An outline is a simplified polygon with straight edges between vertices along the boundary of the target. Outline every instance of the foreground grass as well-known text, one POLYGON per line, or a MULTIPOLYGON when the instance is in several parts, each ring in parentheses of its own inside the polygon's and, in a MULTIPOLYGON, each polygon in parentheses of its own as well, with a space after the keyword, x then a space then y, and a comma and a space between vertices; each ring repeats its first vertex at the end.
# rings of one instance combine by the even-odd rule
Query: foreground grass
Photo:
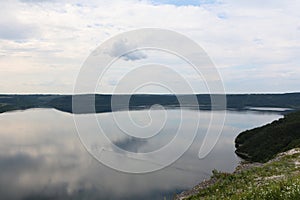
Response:
POLYGON ((211 200, 213 199, 218 200, 222 199, 235 200, 251 200, 255 199, 259 200, 263 199, 270 200, 294 200, 300 200, 300 148, 289 151, 286 153, 280 154, 273 160, 259 166, 253 166, 248 169, 238 170, 232 174, 218 172, 214 169, 212 179, 216 179, 215 183, 206 188, 199 190, 196 195, 185 198, 190 200, 207 199, 211 200))

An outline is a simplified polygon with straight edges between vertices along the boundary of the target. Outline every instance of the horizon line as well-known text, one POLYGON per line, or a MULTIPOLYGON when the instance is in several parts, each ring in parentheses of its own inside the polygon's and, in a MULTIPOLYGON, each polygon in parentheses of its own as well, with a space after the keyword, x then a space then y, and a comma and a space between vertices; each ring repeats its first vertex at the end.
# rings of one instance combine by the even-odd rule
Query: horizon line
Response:
POLYGON ((280 94, 296 94, 300 93, 300 91, 294 91, 290 92, 255 92, 251 93, 247 92, 243 93, 223 93, 225 94, 219 93, 184 93, 180 94, 164 93, 137 93, 133 94, 125 93, 119 93, 115 94, 109 93, 80 93, 76 94, 72 93, 0 93, 0 95, 43 95, 63 96, 82 95, 111 95, 109 96, 118 95, 159 95, 163 96, 161 95, 268 95, 275 94, 273 95, 280 94))

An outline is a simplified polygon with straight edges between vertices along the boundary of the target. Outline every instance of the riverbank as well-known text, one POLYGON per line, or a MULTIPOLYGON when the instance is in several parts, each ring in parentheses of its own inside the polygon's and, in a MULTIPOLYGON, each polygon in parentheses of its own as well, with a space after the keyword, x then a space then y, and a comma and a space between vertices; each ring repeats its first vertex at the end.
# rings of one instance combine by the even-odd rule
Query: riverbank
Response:
POLYGON ((175 199, 229 199, 300 199, 300 115, 300 111, 287 114, 282 118, 264 126, 245 131, 239 134, 235 141, 236 145, 236 154, 244 159, 232 174, 220 172, 213 170, 213 174, 210 179, 204 181, 190 190, 177 195, 175 199))
POLYGON ((300 147, 300 111, 295 111, 285 115, 284 118, 281 118, 261 127, 256 128, 249 130, 243 132, 238 135, 235 141, 236 150, 236 154, 240 157, 246 160, 253 162, 265 162, 271 159, 279 153, 287 151, 287 150, 300 147))
POLYGON ((237 200, 242 199, 284 199, 300 199, 300 148, 296 148, 279 154, 273 159, 265 163, 256 163, 242 162, 233 173, 225 173, 214 170, 210 179, 202 182, 189 191, 183 192, 175 197, 176 200, 181 200, 185 199, 194 200, 202 199, 206 200, 219 199, 237 200))

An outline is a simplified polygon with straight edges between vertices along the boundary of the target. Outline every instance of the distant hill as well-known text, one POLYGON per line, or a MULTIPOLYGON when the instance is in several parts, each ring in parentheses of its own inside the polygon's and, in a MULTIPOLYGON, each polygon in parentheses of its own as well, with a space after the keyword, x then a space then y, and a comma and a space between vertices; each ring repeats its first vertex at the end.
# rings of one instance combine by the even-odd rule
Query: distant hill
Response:
POLYGON ((63 97, 60 95, 0 95, 0 113, 16 110, 23 110, 33 108, 44 108, 51 107, 51 106, 47 104, 53 99, 63 97))
POLYGON ((276 155, 281 152, 283 152, 296 147, 300 147, 300 111, 296 112, 290 113, 283 118, 282 118, 264 126, 250 130, 245 131, 238 135, 235 141, 236 145, 236 154, 245 159, 254 162, 265 162, 271 159, 276 155))
MULTIPOLYGON (((227 103, 227 109, 232 110, 247 110, 251 107, 264 107, 287 108, 296 110, 300 110, 300 93, 288 93, 286 94, 230 94, 226 95, 227 103)), ((54 108, 66 112, 73 113, 72 106, 72 95, 0 95, 0 113, 15 110, 22 110, 32 108, 54 108)), ((159 104, 168 107, 180 107, 178 97, 187 101, 192 95, 156 95, 150 94, 146 95, 141 94, 137 95, 113 95, 121 101, 120 105, 116 105, 119 110, 127 109, 126 105, 121 100, 130 97, 129 105, 129 109, 143 109, 151 107, 152 105, 159 104)), ((97 113, 106 112, 112 112, 111 103, 112 95, 107 95, 95 94, 95 109, 97 113)), ((211 105, 210 94, 198 94, 197 97, 199 108, 205 110, 210 110, 212 106, 211 105)), ((198 105, 186 104, 183 106, 194 108, 198 105)), ((91 97, 93 94, 80 95, 85 97, 91 97)), ((91 112, 83 109, 81 112, 91 112)), ((214 95, 218 97, 218 94, 214 95)))
POLYGON ((274 107, 289 108, 297 110, 300 109, 299 105, 300 101, 300 93, 287 93, 285 94, 245 94, 227 95, 227 107, 230 108, 238 108, 242 109, 248 107, 274 107))

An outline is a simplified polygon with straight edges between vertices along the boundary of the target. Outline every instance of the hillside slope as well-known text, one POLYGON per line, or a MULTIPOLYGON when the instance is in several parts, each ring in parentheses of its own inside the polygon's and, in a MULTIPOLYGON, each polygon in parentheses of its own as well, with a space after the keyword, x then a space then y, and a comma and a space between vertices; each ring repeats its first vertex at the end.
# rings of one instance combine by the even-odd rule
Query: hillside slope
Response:
POLYGON ((231 174, 227 173, 218 172, 214 170, 211 179, 198 185, 190 191, 185 192, 175 197, 176 200, 181 200, 185 199, 194 200, 242 200, 296 200, 300 200, 300 173, 299 169, 300 165, 300 149, 293 149, 287 152, 279 154, 276 158, 264 164, 254 163, 250 164, 246 163, 240 165, 235 172, 231 174))
POLYGON ((236 145, 236 154, 246 160, 254 162, 265 162, 273 158, 276 154, 296 147, 300 147, 300 111, 288 114, 283 118, 282 118, 264 126, 250 130, 245 131, 238 135, 235 141, 236 145))

